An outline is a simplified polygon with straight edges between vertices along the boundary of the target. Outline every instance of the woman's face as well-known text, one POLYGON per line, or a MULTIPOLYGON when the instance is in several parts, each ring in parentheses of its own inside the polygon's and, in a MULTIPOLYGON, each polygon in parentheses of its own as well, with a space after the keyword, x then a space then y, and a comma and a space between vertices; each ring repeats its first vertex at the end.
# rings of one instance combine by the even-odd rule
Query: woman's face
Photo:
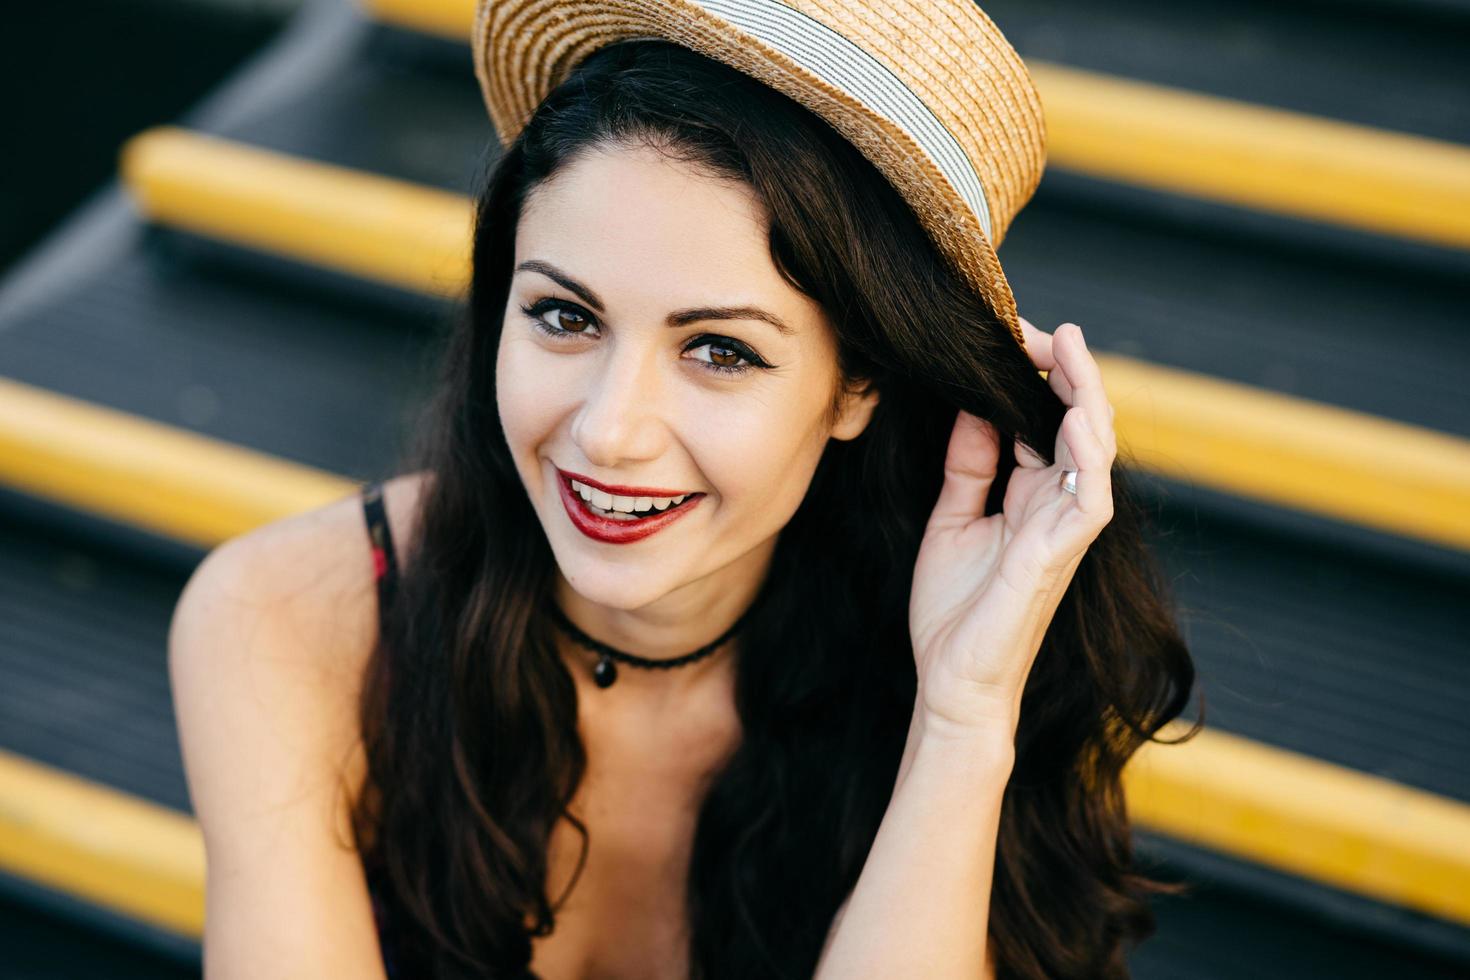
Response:
POLYGON ((854 438, 867 423, 877 395, 848 396, 834 426, 827 413, 838 381, 834 339, 819 306, 781 279, 769 255, 767 225, 754 193, 744 185, 718 180, 644 147, 604 147, 582 154, 531 194, 516 233, 515 264, 497 357, 498 408, 510 449, 565 579, 586 600, 620 609, 636 609, 695 582, 728 589, 745 573, 760 576, 780 531, 800 504, 828 438, 854 438), (592 504, 651 509, 655 517, 629 522, 598 514, 563 482, 567 471, 626 494, 595 495, 592 504), (695 496, 661 511, 654 490, 695 496))

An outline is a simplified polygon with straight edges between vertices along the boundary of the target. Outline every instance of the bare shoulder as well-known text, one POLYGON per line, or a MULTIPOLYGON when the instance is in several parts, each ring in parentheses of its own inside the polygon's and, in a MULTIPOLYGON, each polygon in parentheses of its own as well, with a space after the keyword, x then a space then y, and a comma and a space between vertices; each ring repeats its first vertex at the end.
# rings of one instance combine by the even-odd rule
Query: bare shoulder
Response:
MULTIPOLYGON (((374 568, 360 493, 354 492, 324 505, 265 524, 220 544, 196 568, 180 598, 180 606, 205 615, 194 617, 195 638, 208 640, 212 634, 239 627, 244 620, 261 628, 272 624, 295 634, 288 669, 353 673, 370 650, 377 625, 374 568)), ((401 555, 413 544, 416 506, 424 474, 403 474, 384 481, 384 502, 396 551, 401 555)))
MULTIPOLYGON (((180 695, 203 695, 195 687, 218 687, 217 678, 232 671, 257 684, 268 672, 270 684, 288 685, 302 697, 314 699, 300 718, 277 718, 278 722, 319 727, 354 711, 362 673, 377 637, 378 613, 374 566, 360 492, 355 492, 318 507, 265 524, 220 544, 195 568, 176 605, 170 631, 170 669, 177 701, 180 695)), ((425 475, 413 472, 384 481, 384 504, 396 552, 401 556, 413 545, 418 500, 425 475)), ((220 689, 213 696, 243 696, 245 689, 220 689)), ((336 732, 333 741, 340 743, 348 733, 336 732)), ((297 733, 309 737, 327 734, 318 731, 297 733)))
MULTIPOLYGON (((204 835, 208 862, 206 963, 228 975, 260 975, 261 937, 275 935, 303 961, 317 963, 330 975, 374 975, 366 963, 377 954, 371 911, 346 816, 363 778, 357 712, 363 669, 377 636, 377 600, 371 551, 359 493, 353 493, 309 511, 271 522, 220 544, 195 568, 176 605, 168 636, 169 676, 191 800, 204 835), (334 909, 330 923, 323 920, 322 908, 334 909)), ((385 507, 398 551, 411 544, 421 474, 405 474, 384 482, 385 507)))

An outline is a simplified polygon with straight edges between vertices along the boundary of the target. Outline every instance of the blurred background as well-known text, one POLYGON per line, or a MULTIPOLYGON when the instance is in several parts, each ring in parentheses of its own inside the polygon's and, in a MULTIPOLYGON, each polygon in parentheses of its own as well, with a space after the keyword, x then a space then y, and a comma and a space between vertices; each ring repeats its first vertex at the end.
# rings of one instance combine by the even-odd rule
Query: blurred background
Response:
MULTIPOLYGON (((1121 456, 1140 470, 1205 696, 1207 729, 1184 746, 1145 746, 1128 770, 1129 801, 1145 866, 1192 891, 1159 902, 1160 933, 1133 956, 1139 978, 1470 976, 1470 106, 1470 0, 1113 0, 994 0, 982 5, 1029 63, 1048 111, 1049 169, 999 251, 1024 316, 1045 330, 1069 320, 1085 325, 1116 406, 1121 456)), ((168 691, 166 637, 172 607, 193 566, 221 540, 389 475, 427 390, 447 312, 466 275, 467 194, 496 151, 467 56, 473 0, 82 0, 6 5, 0 52, 7 152, 0 156, 0 977, 198 977, 203 913, 204 851, 189 806, 168 691)))

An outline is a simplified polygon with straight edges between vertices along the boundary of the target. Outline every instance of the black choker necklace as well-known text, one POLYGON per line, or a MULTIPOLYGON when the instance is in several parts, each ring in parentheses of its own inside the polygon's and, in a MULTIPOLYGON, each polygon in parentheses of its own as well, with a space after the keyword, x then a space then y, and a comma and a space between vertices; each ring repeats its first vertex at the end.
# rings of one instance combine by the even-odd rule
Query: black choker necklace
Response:
POLYGON ((757 603, 753 603, 736 621, 731 627, 715 640, 690 653, 669 659, 650 659, 623 652, 590 637, 573 624, 566 616, 555 601, 549 601, 547 605, 553 619, 572 639, 595 653, 600 654, 600 658, 594 669, 594 680, 600 688, 610 687, 617 678, 617 670, 613 661, 619 661, 635 667, 665 669, 681 666, 701 659, 711 654, 747 623, 757 603))

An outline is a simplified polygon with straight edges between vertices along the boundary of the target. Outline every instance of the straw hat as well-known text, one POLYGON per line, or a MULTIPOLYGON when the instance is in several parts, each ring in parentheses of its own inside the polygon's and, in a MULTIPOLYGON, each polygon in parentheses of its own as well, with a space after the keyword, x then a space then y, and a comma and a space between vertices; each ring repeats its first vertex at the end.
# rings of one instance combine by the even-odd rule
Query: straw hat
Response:
POLYGON ((995 252, 1014 217, 1038 186, 1046 159, 1042 102, 1020 56, 973 0, 479 0, 473 34, 474 70, 501 144, 509 146, 542 100, 585 57, 604 45, 639 38, 669 40, 736 68, 805 105, 846 137, 884 174, 914 210, 938 248, 987 301, 1025 349, 1014 298, 995 252))

